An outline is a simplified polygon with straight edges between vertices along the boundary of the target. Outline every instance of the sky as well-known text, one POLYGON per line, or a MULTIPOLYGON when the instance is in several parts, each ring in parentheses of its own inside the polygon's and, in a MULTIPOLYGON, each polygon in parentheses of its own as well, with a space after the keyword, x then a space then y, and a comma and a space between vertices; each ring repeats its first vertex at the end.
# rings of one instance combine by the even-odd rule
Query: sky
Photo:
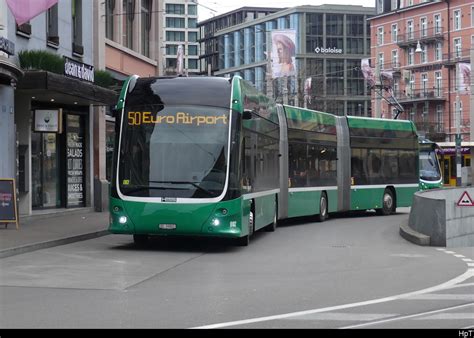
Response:
POLYGON ((375 0, 293 0, 289 1, 285 0, 236 0, 238 1, 230 0, 199 0, 198 12, 199 22, 213 17, 245 6, 260 7, 293 7, 303 5, 311 5, 316 6, 325 4, 354 5, 361 5, 367 7, 375 7, 375 0))

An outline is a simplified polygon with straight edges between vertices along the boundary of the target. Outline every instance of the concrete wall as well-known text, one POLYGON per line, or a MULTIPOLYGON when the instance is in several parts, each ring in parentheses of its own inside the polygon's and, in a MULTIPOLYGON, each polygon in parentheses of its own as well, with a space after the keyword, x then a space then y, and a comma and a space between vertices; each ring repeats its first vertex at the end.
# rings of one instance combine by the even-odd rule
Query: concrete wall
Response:
POLYGON ((469 247, 474 246, 474 206, 458 206, 457 204, 464 192, 467 192, 471 198, 474 198, 474 188, 470 187, 463 187, 419 192, 414 195, 414 202, 410 213, 408 226, 412 229, 424 235, 430 236, 430 245, 435 246, 458 247, 469 247))

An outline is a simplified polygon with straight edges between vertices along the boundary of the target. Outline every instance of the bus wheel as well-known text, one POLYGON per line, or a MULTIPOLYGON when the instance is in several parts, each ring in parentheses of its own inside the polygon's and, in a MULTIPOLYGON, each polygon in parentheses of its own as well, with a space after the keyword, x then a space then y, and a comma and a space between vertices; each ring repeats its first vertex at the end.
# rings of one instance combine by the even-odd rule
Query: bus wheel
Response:
POLYGON ((325 192, 324 191, 321 195, 320 200, 320 205, 319 203, 320 209, 320 211, 317 217, 317 221, 320 222, 324 222, 328 217, 328 205, 327 196, 325 192))
POLYGON ((148 235, 142 234, 135 234, 134 233, 133 238, 135 245, 140 246, 144 246, 148 243, 149 237, 148 235))
POLYGON ((377 210, 378 214, 385 215, 389 215, 393 213, 395 209, 395 201, 392 190, 386 188, 383 195, 382 208, 377 210))

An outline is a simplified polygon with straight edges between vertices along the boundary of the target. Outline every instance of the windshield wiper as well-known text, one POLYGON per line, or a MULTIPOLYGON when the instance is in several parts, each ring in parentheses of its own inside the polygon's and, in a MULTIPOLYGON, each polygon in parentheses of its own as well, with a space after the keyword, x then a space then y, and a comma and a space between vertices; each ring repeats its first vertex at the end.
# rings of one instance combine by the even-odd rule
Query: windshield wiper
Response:
POLYGON ((212 197, 216 194, 198 185, 197 183, 189 181, 148 181, 151 183, 161 183, 180 184, 189 184, 197 188, 198 190, 203 192, 212 197))

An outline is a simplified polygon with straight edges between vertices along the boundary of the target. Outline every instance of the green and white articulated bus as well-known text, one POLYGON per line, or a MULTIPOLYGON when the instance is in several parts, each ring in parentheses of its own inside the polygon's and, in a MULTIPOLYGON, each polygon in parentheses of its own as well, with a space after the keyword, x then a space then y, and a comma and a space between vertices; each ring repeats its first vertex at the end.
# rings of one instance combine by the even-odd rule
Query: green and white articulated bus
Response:
POLYGON ((132 234, 137 245, 145 243, 151 235, 174 235, 230 238, 239 245, 247 245, 253 232, 262 229, 274 231, 279 220, 293 217, 315 215, 319 221, 325 221, 329 212, 374 209, 383 214, 392 214, 397 206, 411 206, 413 192, 418 191, 418 141, 414 124, 408 121, 345 117, 294 107, 276 104, 240 77, 226 78, 208 77, 142 78, 133 75, 124 85, 117 108, 116 121, 116 142, 110 204, 110 232, 120 234, 132 234))

